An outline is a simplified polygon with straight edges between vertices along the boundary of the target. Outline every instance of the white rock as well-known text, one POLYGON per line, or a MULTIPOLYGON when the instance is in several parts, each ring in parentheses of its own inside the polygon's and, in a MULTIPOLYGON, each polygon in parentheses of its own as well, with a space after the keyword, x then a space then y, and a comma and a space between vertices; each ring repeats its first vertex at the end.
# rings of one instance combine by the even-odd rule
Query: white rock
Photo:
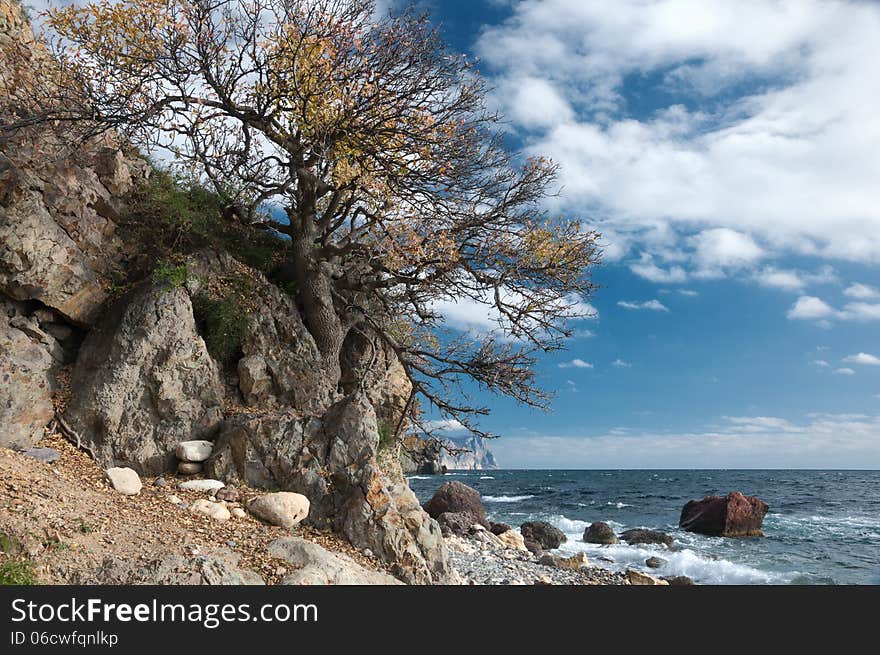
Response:
POLYGON ((202 462, 206 460, 210 457, 213 447, 213 443, 205 440, 192 440, 179 443, 176 448, 176 454, 179 459, 185 462, 202 462))
POLYGON ((191 480, 179 483, 179 488, 186 490, 195 491, 213 492, 225 486, 223 482, 217 480, 207 479, 201 480, 191 480))
POLYGON ((529 551, 525 545, 523 535, 517 530, 510 529, 504 532, 499 535, 497 535, 499 540, 508 548, 527 552, 529 551))
POLYGON ((106 474, 111 484, 116 491, 124 495, 138 495, 142 488, 142 484, 140 478, 136 472, 130 468, 124 467, 115 467, 107 470, 106 474))
POLYGON ((224 503, 214 503, 206 499, 199 499, 190 506, 191 511, 195 513, 204 515, 219 521, 225 521, 230 519, 231 515, 224 503))
POLYGON ((180 498, 175 495, 170 495, 167 499, 169 503, 176 505, 178 505, 182 502, 180 498))
POLYGON ((647 574, 631 569, 626 569, 626 576, 631 585, 654 586, 667 586, 669 585, 668 581, 657 579, 647 574))
POLYGON ((236 507, 231 510, 232 517, 233 516, 236 518, 242 518, 246 517, 246 513, 243 509, 239 507, 236 507))
POLYGON ((310 505, 308 499, 303 495, 291 492, 276 492, 255 498, 248 505, 248 510, 256 516, 272 524, 287 528, 292 528, 307 517, 310 505))

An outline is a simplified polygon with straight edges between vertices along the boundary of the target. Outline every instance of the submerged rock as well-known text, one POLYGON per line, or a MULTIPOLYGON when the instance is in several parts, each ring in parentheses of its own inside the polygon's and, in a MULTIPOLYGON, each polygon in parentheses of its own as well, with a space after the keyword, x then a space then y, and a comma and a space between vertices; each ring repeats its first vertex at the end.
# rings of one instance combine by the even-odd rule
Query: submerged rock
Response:
POLYGON ((619 539, 631 545, 642 544, 659 544, 664 545, 668 548, 672 547, 674 543, 673 538, 667 534, 659 531, 648 529, 640 528, 625 531, 619 535, 619 539))
POLYGON ((682 510, 679 525, 683 530, 714 536, 736 537, 763 536, 762 521, 770 507, 757 497, 746 496, 739 492, 733 492, 724 497, 714 496, 705 497, 701 500, 690 500, 682 510))
POLYGON ((646 559, 645 563, 647 567, 656 569, 661 567, 668 562, 666 560, 657 556, 653 556, 646 559))

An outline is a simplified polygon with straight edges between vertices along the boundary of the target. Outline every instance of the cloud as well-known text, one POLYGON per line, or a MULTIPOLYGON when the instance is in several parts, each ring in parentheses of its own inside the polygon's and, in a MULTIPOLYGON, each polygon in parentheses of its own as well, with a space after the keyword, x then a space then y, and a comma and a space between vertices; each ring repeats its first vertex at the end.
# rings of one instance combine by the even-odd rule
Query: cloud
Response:
POLYGON ((874 299, 880 298, 880 291, 873 287, 860 283, 855 283, 844 289, 844 294, 849 297, 861 300, 874 299))
POLYGON ((829 362, 825 360, 817 359, 818 360, 813 360, 813 364, 821 368, 831 367, 829 362))
POLYGON ((858 354, 845 357, 843 361, 847 363, 860 364, 858 365, 880 366, 880 358, 867 353, 860 352, 858 354))
POLYGON ((880 303, 851 302, 846 304, 842 309, 836 309, 818 297, 810 296, 800 296, 786 315, 790 320, 810 320, 827 321, 831 319, 846 321, 868 322, 880 320, 880 303))
POLYGON ((836 272, 829 266, 822 267, 817 273, 811 274, 795 270, 775 268, 771 265, 753 273, 752 278, 762 286, 789 291, 799 291, 811 284, 817 284, 835 282, 837 278, 836 272))
POLYGON ((632 364, 621 359, 615 359, 611 365, 617 368, 631 368, 632 364))
POLYGON ((835 374, 849 376, 855 375, 855 371, 853 369, 849 368, 839 368, 834 371, 835 374))
POLYGON ((594 368, 594 365, 579 358, 575 358, 568 362, 563 362, 558 364, 558 368, 573 368, 590 369, 594 368))
POLYGON ((682 295, 689 297, 695 297, 699 296, 699 292, 695 291, 696 290, 684 289, 679 289, 678 292, 681 296, 682 295))
POLYGON ((809 414, 798 419, 769 416, 739 416, 722 418, 718 423, 693 432, 681 433, 623 431, 616 427, 603 433, 583 435, 536 435, 499 439, 492 447, 497 456, 510 465, 532 468, 717 468, 880 468, 880 449, 876 437, 880 429, 880 416, 860 414, 809 414))
POLYGON ((787 314, 787 317, 792 320, 814 320, 828 318, 836 315, 838 313, 832 307, 819 298, 811 296, 800 296, 787 314))
MULTIPOLYGON (((618 0, 611 12, 605 0, 523 0, 513 5, 509 20, 484 29, 476 47, 497 88, 496 102, 512 120, 529 154, 547 154, 562 164, 560 206, 595 216, 598 229, 613 233, 617 256, 634 253, 633 271, 649 280, 670 284, 687 276, 710 278, 789 254, 872 263, 880 261, 880 203, 876 203, 876 181, 880 176, 880 118, 875 101, 880 95, 880 79, 875 70, 876 36, 880 31, 880 5, 871 2, 808 0, 752 0, 732 7, 726 0, 618 0), (523 107, 523 86, 538 89, 535 106, 543 99, 562 110, 558 117, 534 118, 532 106, 523 107), (685 259, 665 260, 669 251, 685 259), (661 104, 646 108, 645 97, 661 104)), ((774 279, 792 289, 801 289, 793 277, 774 279)))
POLYGON ((647 310, 665 312, 669 312, 669 309, 658 300, 654 299, 642 302, 634 301, 618 301, 617 305, 626 309, 633 310, 647 310))
POLYGON ((682 267, 676 266, 666 269, 658 267, 654 262, 652 257, 645 252, 639 262, 630 264, 630 269, 637 275, 643 278, 656 283, 679 283, 684 282, 688 279, 688 275, 682 267))

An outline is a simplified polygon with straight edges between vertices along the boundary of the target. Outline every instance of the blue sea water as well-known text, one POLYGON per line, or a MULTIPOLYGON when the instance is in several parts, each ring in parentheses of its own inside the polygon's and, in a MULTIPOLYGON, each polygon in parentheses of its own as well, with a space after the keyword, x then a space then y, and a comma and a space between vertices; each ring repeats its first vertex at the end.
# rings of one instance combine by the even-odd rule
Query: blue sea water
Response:
POLYGON ((668 561, 655 575, 687 575, 700 584, 880 584, 880 471, 744 470, 571 470, 502 470, 494 471, 458 471, 442 476, 409 476, 409 485, 424 503, 444 481, 459 480, 481 492, 489 518, 517 527, 527 520, 546 520, 561 529, 569 539, 558 550, 566 555, 583 550, 594 563, 617 571, 632 568, 648 571, 643 561, 654 554, 668 561), (681 509, 688 500, 711 495, 724 495, 732 490, 760 497, 771 507, 764 521, 765 537, 737 539, 702 536, 677 529, 681 509), (674 537, 677 547, 670 552, 661 546, 595 545, 582 542, 584 529, 593 521, 606 521, 617 531, 643 526, 664 531, 674 537))

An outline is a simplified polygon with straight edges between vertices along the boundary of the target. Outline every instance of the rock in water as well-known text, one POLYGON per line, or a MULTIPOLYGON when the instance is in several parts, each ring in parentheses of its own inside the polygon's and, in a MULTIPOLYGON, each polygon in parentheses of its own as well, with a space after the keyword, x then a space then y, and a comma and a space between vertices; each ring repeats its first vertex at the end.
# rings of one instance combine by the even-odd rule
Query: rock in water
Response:
POLYGON ((548 523, 543 521, 524 522, 520 528, 521 533, 526 541, 534 541, 540 544, 543 549, 553 549, 557 548, 568 539, 562 531, 548 523))
POLYGON ((644 586, 667 586, 670 584, 665 580, 660 580, 649 575, 632 569, 627 569, 626 576, 631 585, 644 586))
POLYGON ((206 473, 233 483, 300 493, 310 500, 309 523, 320 529, 330 529, 342 534, 358 549, 369 548, 379 560, 392 566, 394 574, 408 582, 421 584, 443 582, 453 576, 439 525, 425 513, 403 478, 385 474, 377 461, 379 437, 375 412, 363 393, 354 393, 337 402, 321 417, 304 417, 296 411, 282 411, 234 417, 226 422, 215 444, 214 454, 206 463, 206 473))
POLYGON ((218 480, 210 479, 204 479, 202 480, 191 480, 183 482, 178 485, 181 489, 193 491, 214 492, 224 487, 226 484, 218 480))
POLYGON ((755 497, 746 496, 739 492, 733 492, 724 497, 709 496, 699 500, 691 500, 683 508, 678 526, 685 530, 712 536, 738 537, 763 536, 762 523, 769 507, 765 502, 755 497))
POLYGON ((583 536, 583 540, 588 543, 605 544, 609 545, 619 543, 619 540, 610 526, 606 522, 593 522, 585 531, 583 536))
POLYGON ((106 470, 106 474, 111 484, 116 491, 124 495, 137 495, 141 491, 142 485, 140 478, 136 472, 130 468, 120 467, 115 467, 106 470))
POLYGON ((670 586, 694 586, 695 584, 694 580, 687 576, 669 576, 661 578, 670 584, 670 586))
POLYGON ((653 569, 659 568, 665 564, 667 560, 656 556, 652 556, 645 560, 645 564, 650 568, 655 568, 653 569))
POLYGON ((659 531, 640 528, 628 530, 620 534, 619 539, 631 545, 642 544, 659 544, 664 545, 668 548, 672 547, 674 542, 673 538, 667 534, 659 531))
POLYGON ((492 533, 496 535, 500 535, 508 531, 512 530, 512 527, 508 524, 489 521, 489 528, 492 533))
POLYGON ((231 514, 224 503, 214 502, 207 499, 198 499, 190 506, 190 510, 194 513, 204 515, 219 521, 226 521, 231 518, 231 514))
POLYGON ((298 569, 281 580, 282 585, 400 585, 400 581, 382 572, 366 569, 346 555, 332 553, 318 545, 295 537, 285 537, 271 542, 268 547, 268 552, 271 556, 283 559, 298 569))
POLYGON ((104 465, 124 464, 144 474, 157 475, 171 468, 177 444, 195 437, 214 435, 222 416, 223 389, 217 365, 208 353, 204 342, 197 332, 190 299, 185 289, 148 286, 131 292, 113 304, 86 338, 73 371, 71 384, 72 396, 65 418, 93 450, 97 460, 104 465))
POLYGON ((179 443, 175 450, 176 455, 181 461, 186 462, 197 463, 205 461, 210 457, 213 447, 213 442, 205 440, 191 440, 179 443))
POLYGON ((253 499, 248 505, 248 510, 253 514, 271 524, 289 529, 295 526, 308 516, 309 508, 309 500, 301 494, 289 492, 276 492, 253 499))
POLYGON ((445 483, 437 490, 429 501, 424 504, 424 509, 431 517, 436 518, 445 513, 462 514, 469 516, 472 524, 478 524, 487 529, 490 527, 479 492, 472 488, 458 481, 452 481, 445 483))

